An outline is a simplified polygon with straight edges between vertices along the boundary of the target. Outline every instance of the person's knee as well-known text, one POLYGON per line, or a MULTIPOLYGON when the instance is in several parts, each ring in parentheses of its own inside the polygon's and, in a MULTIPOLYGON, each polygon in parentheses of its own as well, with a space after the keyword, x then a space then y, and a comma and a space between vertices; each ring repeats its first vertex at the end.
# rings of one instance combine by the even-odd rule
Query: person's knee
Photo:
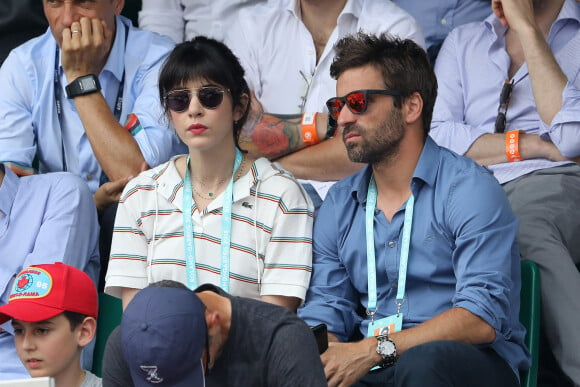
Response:
POLYGON ((465 343, 453 341, 435 341, 419 345, 411 348, 401 355, 396 364, 396 376, 399 380, 403 379, 406 380, 418 378, 422 380, 436 380, 447 375, 450 368, 457 367, 459 358, 453 355, 463 352, 465 346, 472 346, 465 343))

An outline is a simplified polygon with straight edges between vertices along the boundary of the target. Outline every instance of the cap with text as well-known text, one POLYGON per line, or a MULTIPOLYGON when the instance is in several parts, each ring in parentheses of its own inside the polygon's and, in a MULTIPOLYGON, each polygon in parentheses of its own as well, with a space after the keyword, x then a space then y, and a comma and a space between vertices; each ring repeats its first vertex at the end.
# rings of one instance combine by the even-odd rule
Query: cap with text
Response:
POLYGON ((73 312, 97 318, 98 309, 97 290, 91 278, 84 272, 72 266, 61 263, 55 263, 30 266, 20 271, 16 277, 9 297, 8 304, 0 306, 0 324, 11 319, 15 319, 27 322, 37 322, 50 319, 66 311, 73 312))

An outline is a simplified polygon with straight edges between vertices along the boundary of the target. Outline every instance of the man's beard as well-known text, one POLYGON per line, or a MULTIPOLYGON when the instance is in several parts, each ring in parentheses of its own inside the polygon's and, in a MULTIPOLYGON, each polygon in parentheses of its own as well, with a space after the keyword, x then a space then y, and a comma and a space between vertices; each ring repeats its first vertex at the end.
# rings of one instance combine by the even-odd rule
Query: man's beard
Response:
POLYGON ((361 135, 357 143, 345 143, 349 159, 353 162, 375 164, 389 159, 398 154, 400 144, 404 136, 405 129, 401 113, 399 109, 393 109, 389 115, 388 119, 378 127, 371 129, 366 129, 358 125, 354 124, 345 128, 343 134, 343 141, 346 134, 353 131, 361 135), (368 138, 362 138, 366 134, 368 138))

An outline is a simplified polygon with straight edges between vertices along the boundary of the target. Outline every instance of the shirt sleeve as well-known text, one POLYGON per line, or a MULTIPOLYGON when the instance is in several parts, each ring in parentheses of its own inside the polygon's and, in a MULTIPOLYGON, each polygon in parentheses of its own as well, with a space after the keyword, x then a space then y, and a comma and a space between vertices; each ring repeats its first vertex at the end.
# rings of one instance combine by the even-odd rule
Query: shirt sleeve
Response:
POLYGON ((285 179, 279 183, 269 182, 279 185, 284 184, 287 188, 281 193, 276 214, 272 223, 271 237, 266 247, 264 261, 263 278, 261 282, 261 295, 274 295, 296 297, 304 300, 309 283, 312 270, 312 244, 313 206, 306 194, 294 180, 281 176, 276 179, 285 179))
POLYGON ((513 308, 519 308, 520 276, 520 259, 517 241, 518 224, 503 190, 491 174, 479 168, 479 171, 468 170, 455 181, 447 201, 445 219, 454 241, 455 247, 451 256, 457 282, 455 295, 452 300, 453 306, 463 308, 480 317, 495 329, 497 338, 502 336, 509 340, 512 329, 513 308), (478 188, 473 190, 475 183, 478 188))
POLYGON ((148 285, 147 272, 148 242, 141 226, 141 211, 142 207, 140 197, 144 193, 140 191, 144 186, 139 177, 129 182, 120 198, 115 219, 109 263, 106 275, 105 293, 121 298, 121 288, 129 288, 142 289, 148 285))
POLYGON ((173 131, 164 124, 165 115, 159 99, 158 84, 158 78, 163 62, 171 48, 166 44, 170 39, 156 37, 150 43, 150 53, 144 58, 138 58, 146 63, 139 65, 131 86, 135 100, 131 112, 137 115, 143 130, 134 133, 134 138, 137 142, 144 158, 148 165, 152 168, 166 161, 176 153, 179 142, 173 131))
POLYGON ((174 42, 179 43, 184 41, 185 29, 185 25, 184 12, 181 0, 143 0, 142 4, 142 8, 138 15, 139 23, 140 28, 152 31, 164 35, 169 36, 174 42))
POLYGON ((30 167, 36 154, 35 134, 31 101, 36 99, 30 79, 34 75, 28 74, 29 68, 23 65, 16 54, 12 51, 0 69, 0 83, 3 89, 0 95, 0 161, 12 162, 18 167, 30 167))
POLYGON ((334 334, 342 341, 347 341, 354 331, 360 320, 355 313, 360 303, 358 294, 352 285, 353 280, 339 257, 339 233, 337 217, 342 216, 341 205, 331 190, 317 213, 314 225, 313 238, 313 272, 310 286, 307 293, 305 304, 298 311, 299 316, 311 327, 322 323, 326 324, 329 332, 334 334))
POLYGON ((562 108, 555 116, 550 126, 540 120, 539 135, 552 141, 558 148, 562 154, 567 157, 575 157, 580 156, 580 70, 574 84, 570 79, 564 89, 562 95, 562 108))
POLYGON ((430 135, 439 145, 452 150, 459 154, 464 155, 475 141, 482 135, 489 131, 466 124, 464 120, 465 110, 464 97, 465 87, 461 78, 461 67, 459 62, 463 56, 461 50, 458 46, 457 31, 453 30, 448 36, 439 52, 435 66, 435 71, 438 83, 438 93, 434 108, 430 135))
POLYGON ((270 345, 270 349, 266 357, 267 361, 267 381, 266 385, 276 387, 293 387, 297 386, 312 387, 318 387, 328 385, 326 379, 316 343, 312 332, 300 322, 290 322, 280 326, 276 331, 270 345))

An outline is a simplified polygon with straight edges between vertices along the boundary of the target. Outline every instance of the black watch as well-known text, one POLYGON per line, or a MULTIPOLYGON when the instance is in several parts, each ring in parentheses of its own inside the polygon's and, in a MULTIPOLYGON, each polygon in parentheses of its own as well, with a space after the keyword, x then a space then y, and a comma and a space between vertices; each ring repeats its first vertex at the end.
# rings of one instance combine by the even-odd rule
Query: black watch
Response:
POLYGON ((101 90, 101 86, 99 80, 97 76, 93 74, 82 76, 77 78, 69 84, 65 88, 68 98, 71 99, 80 96, 97 92, 101 90))
POLYGON ((384 368, 394 364, 397 359, 397 352, 395 343, 389 338, 387 334, 382 334, 377 336, 377 346, 376 351, 382 358, 382 362, 378 365, 383 368, 384 368))

